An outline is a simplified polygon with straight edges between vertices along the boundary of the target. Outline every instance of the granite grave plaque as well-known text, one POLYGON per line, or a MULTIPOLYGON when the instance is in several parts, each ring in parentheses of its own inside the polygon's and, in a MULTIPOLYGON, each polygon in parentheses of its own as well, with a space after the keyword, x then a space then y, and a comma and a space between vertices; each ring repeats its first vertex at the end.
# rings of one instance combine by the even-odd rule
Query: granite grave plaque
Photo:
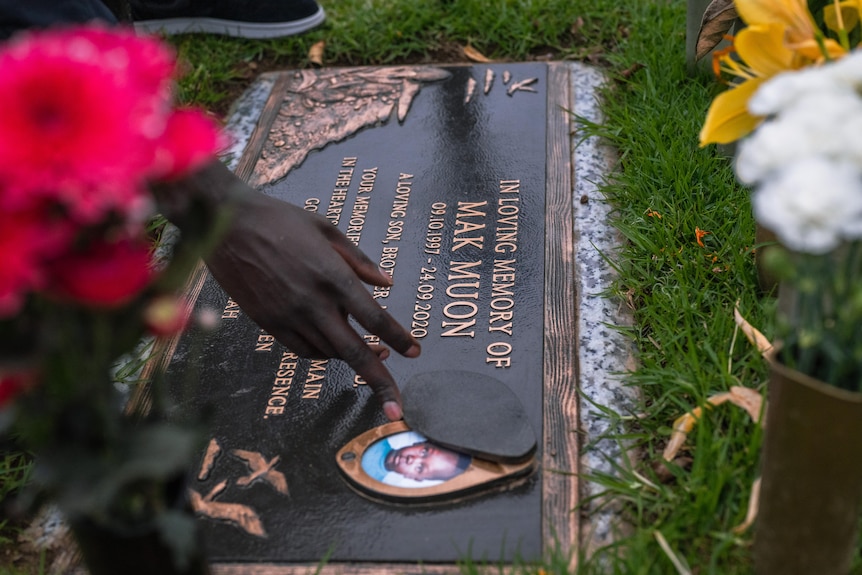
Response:
MULTIPOLYGON (((217 332, 204 334, 193 329, 165 345, 159 369, 175 380, 193 377, 199 384, 184 406, 212 410, 211 440, 190 481, 190 493, 204 529, 210 557, 220 573, 289 573, 327 557, 340 570, 401 569, 407 564, 452 564, 465 556, 492 561, 537 558, 558 540, 564 549, 577 544, 577 422, 575 390, 569 91, 568 67, 552 63, 459 66, 385 67, 290 71, 272 75, 273 89, 236 172, 259 190, 325 216, 394 278, 392 288, 369 288, 376 299, 422 343, 422 356, 411 360, 392 354, 385 364, 400 384, 425 373, 456 370, 502 381, 520 401, 538 442, 535 470, 519 479, 460 497, 416 505, 374 499, 354 488, 339 470, 335 455, 349 442, 387 421, 365 383, 343 361, 300 359, 249 320, 203 269, 189 285, 196 307, 216 309, 222 320, 217 332)), ((483 405, 474 405, 474 416, 483 417, 483 405)))

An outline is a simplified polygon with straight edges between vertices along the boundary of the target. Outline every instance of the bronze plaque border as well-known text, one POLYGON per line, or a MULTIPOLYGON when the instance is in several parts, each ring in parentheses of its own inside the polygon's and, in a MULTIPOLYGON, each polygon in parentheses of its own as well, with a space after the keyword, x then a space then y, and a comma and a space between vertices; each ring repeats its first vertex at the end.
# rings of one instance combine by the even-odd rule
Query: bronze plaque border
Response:
MULTIPOLYGON (((576 360, 576 310, 573 215, 573 169, 571 151, 571 99, 570 67, 564 63, 548 63, 546 169, 544 327, 543 477, 542 494, 543 543, 546 550, 558 548, 569 555, 570 572, 575 571, 580 531, 578 464, 579 460, 578 382, 576 360)), ((361 575, 422 573, 435 575, 460 571, 456 564, 442 564, 321 562, 273 564, 257 563, 215 563, 211 565, 212 575, 361 575)), ((290 72, 275 73, 274 85, 255 129, 234 172, 248 182, 280 106, 282 95, 290 72)), ((180 338, 176 337, 158 342, 153 353, 155 360, 148 363, 143 377, 166 368, 180 338)), ((207 276, 206 268, 200 264, 189 280, 187 292, 195 302, 207 276)), ((148 386, 141 386, 128 405, 130 410, 146 409, 149 402, 148 386)))

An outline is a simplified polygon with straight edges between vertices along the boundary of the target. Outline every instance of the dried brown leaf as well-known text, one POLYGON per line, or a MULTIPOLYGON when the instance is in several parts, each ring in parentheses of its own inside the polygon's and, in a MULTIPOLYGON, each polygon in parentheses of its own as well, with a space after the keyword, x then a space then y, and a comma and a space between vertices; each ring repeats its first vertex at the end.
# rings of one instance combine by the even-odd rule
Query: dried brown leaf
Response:
POLYGON ((750 342, 764 355, 773 348, 772 344, 760 331, 755 328, 739 313, 738 304, 734 308, 734 319, 750 342))
POLYGON ((761 478, 757 478, 752 485, 746 516, 743 523, 733 528, 732 532, 736 534, 740 534, 746 531, 753 523, 756 519, 759 506, 759 499, 761 483, 761 478))
POLYGON ((468 45, 463 48, 463 52, 466 57, 471 60, 475 62, 484 63, 489 63, 492 61, 477 50, 471 46, 468 45))
POLYGON ((628 79, 641 69, 644 68, 644 64, 638 63, 636 62, 631 66, 620 73, 620 76, 625 79, 628 79))
MULTIPOLYGON (((762 405, 762 396, 755 390, 739 386, 733 386, 729 392, 723 392, 710 396, 707 400, 707 407, 711 408, 729 402, 746 410, 754 422, 759 422, 762 405)), ((662 458, 666 461, 672 461, 685 442, 688 435, 702 415, 703 407, 698 407, 680 416, 674 421, 670 440, 664 450, 662 458)))
POLYGON ((319 66, 323 66, 323 58, 325 45, 325 41, 322 40, 312 45, 309 50, 308 55, 310 62, 319 66))
POLYGON ((702 408, 698 407, 690 412, 688 412, 676 419, 673 424, 671 438, 663 452, 663 459, 667 461, 673 460, 687 438, 687 436, 702 413, 702 408))
POLYGON ((583 17, 579 16, 571 26, 570 29, 571 34, 575 35, 579 33, 583 28, 585 23, 583 17))
POLYGON ((715 48, 732 26, 738 16, 733 0, 712 0, 705 10, 700 29, 698 33, 695 52, 695 60, 699 60, 715 48))
POLYGON ((754 389, 738 386, 732 386, 730 392, 730 397, 727 399, 734 404, 746 410, 750 416, 753 422, 757 423, 761 417, 763 401, 762 395, 754 389))

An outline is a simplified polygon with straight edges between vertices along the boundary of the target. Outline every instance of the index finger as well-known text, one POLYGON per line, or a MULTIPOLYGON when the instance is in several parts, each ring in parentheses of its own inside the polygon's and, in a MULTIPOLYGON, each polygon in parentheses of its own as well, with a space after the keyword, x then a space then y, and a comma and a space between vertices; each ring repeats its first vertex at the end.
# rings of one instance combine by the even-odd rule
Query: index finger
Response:
POLYGON ((371 333, 376 335, 403 356, 410 358, 418 357, 421 352, 421 348, 417 340, 387 311, 380 306, 366 290, 355 290, 344 294, 345 300, 345 309, 364 327, 371 333))
POLYGON ((330 244, 341 256, 359 278, 364 282, 372 285, 385 286, 392 286, 392 278, 381 270, 359 247, 355 245, 349 240, 338 230, 332 226, 327 224, 327 233, 329 234, 330 244))
POLYGON ((388 370, 383 364, 375 349, 369 346, 349 324, 347 318, 339 318, 338 322, 329 323, 325 334, 340 358, 346 362, 371 387, 385 414, 390 421, 396 421, 402 418, 400 390, 388 370))

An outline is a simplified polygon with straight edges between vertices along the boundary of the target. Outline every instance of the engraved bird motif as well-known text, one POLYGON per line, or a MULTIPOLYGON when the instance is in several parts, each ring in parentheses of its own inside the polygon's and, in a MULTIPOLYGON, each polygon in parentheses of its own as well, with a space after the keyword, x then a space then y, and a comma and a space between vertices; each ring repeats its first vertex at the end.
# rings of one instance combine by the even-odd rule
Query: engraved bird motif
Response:
POLYGON ((539 78, 529 78, 524 80, 511 84, 507 90, 507 95, 511 96, 517 91, 521 91, 536 92, 536 89, 531 86, 533 84, 537 82, 539 78))
POLYGON ((267 536, 261 520, 252 508, 238 503, 226 503, 213 500, 223 490, 228 482, 222 481, 210 493, 204 496, 192 489, 188 489, 191 505, 197 513, 211 518, 224 520, 241 528, 250 534, 261 537, 267 536))
POLYGON ((206 480, 214 466, 216 460, 221 451, 221 448, 216 439, 212 438, 209 443, 204 456, 199 474, 198 475, 198 479, 202 481, 206 480))
POLYGON ((244 487, 249 485, 258 480, 262 480, 268 482, 277 492, 288 495, 288 487, 285 475, 273 468, 280 460, 280 456, 276 456, 268 461, 260 453, 243 450, 235 449, 230 452, 235 456, 245 461, 251 472, 249 475, 237 479, 236 484, 244 487))

